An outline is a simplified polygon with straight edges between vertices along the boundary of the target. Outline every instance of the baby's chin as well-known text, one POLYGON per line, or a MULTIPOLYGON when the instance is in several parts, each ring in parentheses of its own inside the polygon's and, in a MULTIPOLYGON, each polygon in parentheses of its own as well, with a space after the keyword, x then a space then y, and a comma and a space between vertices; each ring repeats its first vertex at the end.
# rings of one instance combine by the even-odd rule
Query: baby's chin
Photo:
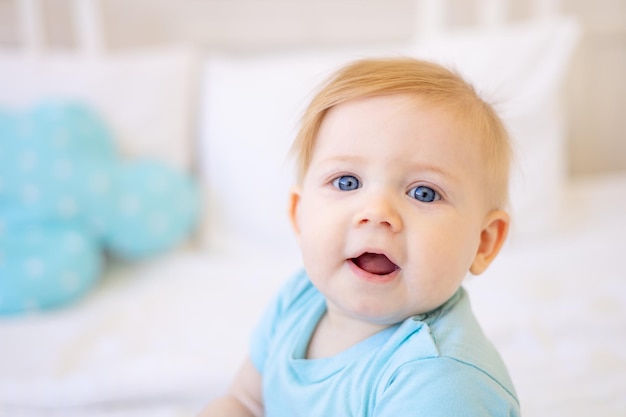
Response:
POLYGON ((375 313, 371 311, 366 314, 361 314, 361 319, 375 325, 388 327, 399 324, 407 320, 423 321, 431 312, 435 311, 445 304, 456 292, 455 290, 452 295, 445 297, 438 297, 433 299, 425 300, 420 302, 410 303, 412 308, 404 310, 382 311, 375 313), (415 305, 419 305, 421 308, 414 308, 415 305))

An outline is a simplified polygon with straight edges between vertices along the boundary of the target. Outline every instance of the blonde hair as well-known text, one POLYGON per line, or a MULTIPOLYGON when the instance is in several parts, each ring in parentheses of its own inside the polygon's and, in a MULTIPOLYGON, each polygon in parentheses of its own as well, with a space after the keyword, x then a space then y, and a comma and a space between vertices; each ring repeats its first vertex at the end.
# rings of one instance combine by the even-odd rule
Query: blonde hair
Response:
POLYGON ((508 188, 511 153, 510 139, 503 123, 496 113, 493 107, 480 98, 475 89, 458 74, 435 63, 411 58, 390 58, 386 59, 366 59, 353 62, 339 70, 326 82, 313 98, 303 115, 299 131, 292 146, 292 152, 295 156, 298 182, 301 183, 308 169, 314 150, 317 133, 329 109, 341 103, 361 98, 393 94, 413 94, 433 105, 439 105, 453 112, 454 116, 465 122, 468 128, 473 130, 482 141, 488 185, 494 208, 502 208, 508 203, 508 188))

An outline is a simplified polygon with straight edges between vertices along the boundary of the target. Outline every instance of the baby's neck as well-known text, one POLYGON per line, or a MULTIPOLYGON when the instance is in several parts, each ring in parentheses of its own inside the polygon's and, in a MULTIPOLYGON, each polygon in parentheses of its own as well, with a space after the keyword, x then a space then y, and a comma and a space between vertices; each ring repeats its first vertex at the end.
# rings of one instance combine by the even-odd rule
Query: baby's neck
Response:
POLYGON ((390 325, 379 325, 335 314, 327 311, 322 317, 318 323, 310 339, 306 355, 306 359, 316 359, 334 356, 381 331, 390 325))

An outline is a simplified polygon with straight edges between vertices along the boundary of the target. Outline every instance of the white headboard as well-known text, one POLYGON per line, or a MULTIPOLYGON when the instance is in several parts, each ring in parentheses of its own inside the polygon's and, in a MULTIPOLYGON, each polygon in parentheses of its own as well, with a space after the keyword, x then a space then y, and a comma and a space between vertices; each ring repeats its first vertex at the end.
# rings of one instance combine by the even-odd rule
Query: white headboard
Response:
MULTIPOLYGON (((72 0, 72 22, 80 53, 94 55, 102 52, 104 48, 104 32, 100 7, 100 2, 96 0, 72 0)), ((40 0, 17 0, 17 11, 18 29, 22 42, 22 47, 30 53, 41 53, 46 47, 46 28, 44 16, 44 3, 40 0)))
MULTIPOLYGON (((340 0, 325 4, 306 0, 295 0, 289 4, 279 0, 264 0, 261 5, 244 0, 231 0, 227 2, 205 2, 201 5, 173 0, 150 3, 140 0, 129 0, 118 5, 100 0, 70 0, 71 7, 69 11, 75 41, 83 52, 100 52, 118 32, 128 37, 128 43, 133 44, 132 36, 151 29, 135 27, 133 32, 116 25, 115 18, 106 19, 102 14, 116 15, 125 14, 143 24, 139 13, 143 14, 150 24, 145 26, 160 26, 160 39, 185 39, 210 47, 224 47, 233 46, 245 49, 245 43, 259 47, 296 46, 319 44, 331 44, 397 40, 409 36, 423 37, 441 34, 462 22, 473 27, 492 27, 522 19, 548 17, 558 14, 563 8, 561 0, 391 0, 384 3, 375 0, 362 0, 356 9, 353 2, 340 0), (347 32, 356 32, 351 37, 343 36, 334 28, 341 24, 347 32), (277 28, 273 31, 268 30, 269 26, 277 28)), ((14 0, 18 7, 18 25, 22 41, 30 49, 42 49, 47 42, 45 0, 14 0)), ((158 34, 151 37, 158 40, 158 34)))

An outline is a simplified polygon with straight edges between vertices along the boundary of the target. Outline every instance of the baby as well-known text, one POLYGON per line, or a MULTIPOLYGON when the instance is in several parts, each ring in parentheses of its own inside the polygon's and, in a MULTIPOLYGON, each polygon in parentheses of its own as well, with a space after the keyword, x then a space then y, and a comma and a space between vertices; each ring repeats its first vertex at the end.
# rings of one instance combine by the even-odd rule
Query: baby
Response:
POLYGON ((468 273, 481 274, 495 258, 506 239, 509 223, 507 211, 510 145, 506 130, 494 110, 458 75, 436 64, 408 58, 358 60, 337 72, 313 99, 305 113, 294 147, 299 175, 290 196, 289 213, 302 253, 305 270, 287 283, 266 312, 253 335, 250 357, 244 362, 227 395, 207 406, 202 416, 390 416, 519 416, 519 403, 504 363, 483 333, 472 312, 466 291, 460 286, 468 273))

